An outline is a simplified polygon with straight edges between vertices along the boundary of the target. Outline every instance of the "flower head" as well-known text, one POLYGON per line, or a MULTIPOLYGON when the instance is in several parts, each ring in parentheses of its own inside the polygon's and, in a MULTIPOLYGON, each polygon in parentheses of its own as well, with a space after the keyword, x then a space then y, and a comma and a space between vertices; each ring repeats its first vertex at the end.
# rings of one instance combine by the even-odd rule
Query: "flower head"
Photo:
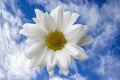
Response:
POLYGON ((46 66, 48 71, 50 75, 53 75, 55 65, 58 65, 60 68, 61 72, 65 75, 67 75, 69 71, 68 69, 70 64, 72 64, 74 59, 78 59, 83 60, 87 59, 88 57, 86 54, 86 53, 80 46, 90 43, 92 41, 92 37, 90 36, 86 36, 85 33, 88 28, 89 27, 79 24, 74 24, 78 18, 79 16, 80 15, 76 13, 72 13, 69 11, 64 11, 62 7, 60 6, 58 6, 58 7, 52 10, 50 14, 46 13, 44 13, 38 9, 35 9, 36 17, 37 18, 33 18, 35 24, 33 24, 27 23, 23 25, 23 29, 19 32, 22 34, 27 37, 26 44, 30 45, 29 46, 26 51, 26 57, 32 61, 31 64, 31 68, 36 67, 34 66, 39 66, 40 68, 46 66))

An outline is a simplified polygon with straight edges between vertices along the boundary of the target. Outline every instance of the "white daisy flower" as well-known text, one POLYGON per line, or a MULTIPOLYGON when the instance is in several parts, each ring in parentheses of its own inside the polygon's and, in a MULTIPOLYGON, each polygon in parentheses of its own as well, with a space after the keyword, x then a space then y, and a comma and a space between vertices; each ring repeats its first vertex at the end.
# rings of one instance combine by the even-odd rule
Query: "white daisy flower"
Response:
POLYGON ((30 47, 26 49, 26 56, 27 58, 32 60, 31 64, 31 68, 38 66, 41 68, 45 66, 46 66, 50 76, 52 76, 54 72, 54 68, 56 64, 57 65, 59 66, 61 71, 64 75, 68 75, 69 71, 69 65, 72 64, 74 59, 78 59, 83 60, 87 59, 88 57, 85 51, 80 46, 86 45, 92 41, 92 37, 90 36, 85 36, 85 33, 88 28, 89 27, 79 24, 74 24, 78 18, 79 16, 80 15, 76 13, 72 13, 69 11, 64 11, 62 7, 60 6, 59 6, 52 10, 50 14, 46 13, 44 13, 40 10, 35 8, 36 18, 33 18, 35 24, 33 24, 27 23, 23 25, 23 29, 20 32, 20 34, 22 34, 27 37, 26 44, 30 47))

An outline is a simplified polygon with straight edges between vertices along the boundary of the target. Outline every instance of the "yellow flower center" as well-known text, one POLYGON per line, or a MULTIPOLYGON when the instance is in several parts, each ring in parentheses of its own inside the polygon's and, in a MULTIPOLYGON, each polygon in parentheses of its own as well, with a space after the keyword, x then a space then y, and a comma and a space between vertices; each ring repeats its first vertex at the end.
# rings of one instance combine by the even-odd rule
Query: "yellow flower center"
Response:
POLYGON ((58 50, 62 49, 66 43, 67 42, 65 38, 65 37, 62 32, 56 31, 54 32, 50 32, 47 36, 45 42, 48 48, 55 51, 58 50))

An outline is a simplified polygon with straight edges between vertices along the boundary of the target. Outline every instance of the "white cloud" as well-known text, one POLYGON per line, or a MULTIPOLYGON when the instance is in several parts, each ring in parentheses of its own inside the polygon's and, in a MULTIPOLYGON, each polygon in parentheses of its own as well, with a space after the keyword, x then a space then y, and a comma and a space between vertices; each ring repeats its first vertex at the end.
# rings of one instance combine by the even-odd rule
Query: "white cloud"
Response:
POLYGON ((20 54, 16 53, 17 54, 7 54, 9 55, 5 58, 4 62, 6 62, 1 65, 4 65, 4 69, 7 71, 3 73, 5 73, 7 78, 11 80, 18 79, 30 80, 32 78, 30 77, 35 78, 36 76, 35 70, 30 70, 29 67, 29 63, 30 61, 25 58, 24 54, 20 54))
MULTIPOLYGON (((20 36, 18 32, 20 27, 22 26, 22 22, 20 18, 20 14, 19 16, 17 15, 13 15, 8 11, 4 8, 6 7, 2 7, 2 9, 0 11, 1 15, 0 16, 1 17, 0 20, 1 24, 0 29, 0 79, 11 80, 28 80, 35 78, 36 78, 36 69, 32 70, 29 70, 29 63, 30 61, 25 58, 24 53, 24 46, 25 46, 22 42, 21 44, 17 43, 16 42, 15 40, 19 39, 20 36)), ((5 2, 3 1, 1 1, 2 6, 5 6, 5 2)), ((14 6, 13 4, 12 6, 14 6)), ((17 14, 17 11, 16 12, 17 14)), ((19 15, 19 12, 18 13, 19 15)))
POLYGON ((50 80, 67 80, 69 79, 65 79, 58 76, 55 76, 49 79, 50 80))
MULTIPOLYGON (((90 54, 91 58, 93 58, 97 56, 100 58, 100 63, 99 65, 101 66, 96 66, 99 68, 95 69, 97 74, 99 74, 100 77, 101 75, 101 80, 119 80, 120 78, 120 74, 119 69, 120 71, 120 67, 119 63, 120 64, 119 60, 116 56, 115 57, 113 52, 112 54, 112 49, 108 48, 115 42, 113 42, 116 35, 117 34, 118 34, 119 27, 118 23, 120 22, 120 16, 119 18, 120 14, 119 15, 120 11, 118 4, 120 3, 116 0, 112 2, 113 1, 109 0, 107 4, 104 4, 102 8, 98 11, 100 12, 99 14, 100 18, 98 23, 97 24, 101 26, 93 26, 94 29, 98 31, 99 34, 99 31, 101 31, 100 34, 97 35, 95 39, 94 40, 94 41, 90 50, 87 51, 91 53, 90 54), (102 49, 100 50, 105 52, 101 54, 105 54, 103 55, 101 55, 98 51, 97 55, 94 51, 95 51, 96 47, 100 46, 102 49)), ((95 34, 98 33, 96 32, 92 32, 95 34)))
POLYGON ((71 80, 69 79, 76 80, 87 80, 87 78, 82 76, 78 73, 76 73, 70 77, 68 78, 70 79, 59 77, 60 76, 55 76, 49 79, 50 80, 71 80))
POLYGON ((0 79, 6 78, 5 77, 4 72, 0 69, 0 79))
POLYGON ((120 68, 120 63, 118 58, 115 58, 115 56, 108 55, 106 56, 103 57, 103 56, 100 57, 101 61, 101 63, 98 69, 97 71, 96 69, 96 73, 100 75, 102 80, 119 80, 120 78, 120 70, 119 72, 120 68))
POLYGON ((80 75, 80 74, 77 73, 72 76, 71 77, 72 79, 79 80, 87 80, 87 78, 80 75))

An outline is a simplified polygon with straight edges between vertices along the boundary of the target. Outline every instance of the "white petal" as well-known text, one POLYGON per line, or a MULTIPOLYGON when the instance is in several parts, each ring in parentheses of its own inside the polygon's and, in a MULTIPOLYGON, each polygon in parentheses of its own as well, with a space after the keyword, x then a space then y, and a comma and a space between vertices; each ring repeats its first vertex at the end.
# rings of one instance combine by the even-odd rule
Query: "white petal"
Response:
POLYGON ((66 77, 68 75, 69 71, 68 69, 61 69, 61 71, 66 77))
POLYGON ((63 21, 64 27, 68 27, 69 25, 70 20, 71 16, 71 12, 69 11, 67 11, 63 13, 63 17, 64 23, 63 21))
POLYGON ((70 21, 71 15, 72 13, 69 11, 67 11, 63 13, 64 20, 64 24, 68 25, 70 21))
POLYGON ((37 9, 35 9, 36 17, 37 18, 33 18, 33 20, 37 25, 38 23, 40 27, 43 27, 43 20, 44 14, 41 10, 37 9))
POLYGON ((50 77, 52 77, 54 75, 54 71, 53 70, 49 72, 50 77))
POLYGON ((28 32, 28 31, 23 28, 23 29, 20 30, 19 33, 25 36, 34 36, 28 32))
POLYGON ((64 11, 62 7, 60 6, 58 6, 58 7, 51 11, 50 15, 53 17, 56 22, 57 28, 58 30, 63 31, 63 13, 64 11))
POLYGON ((67 75, 69 71, 68 70, 69 64, 68 60, 69 61, 66 56, 64 52, 64 50, 60 50, 62 51, 58 51, 55 56, 56 56, 58 63, 59 68, 60 67, 61 72, 65 75, 67 75))
POLYGON ((70 42, 77 43, 79 41, 80 37, 82 37, 85 33, 88 28, 89 27, 83 27, 82 25, 78 24, 77 25, 71 26, 71 28, 66 30, 65 33, 64 33, 69 43, 70 42))
POLYGON ((31 69, 38 66, 41 68, 44 66, 45 66, 45 60, 44 59, 46 55, 46 53, 44 52, 41 57, 39 57, 32 59, 32 60, 30 64, 30 69, 31 69))
POLYGON ((64 34, 68 42, 77 43, 81 34, 80 35, 80 31, 82 27, 76 26, 72 26, 70 31, 70 27, 69 30, 65 31, 65 33, 64 34), (72 28, 73 28, 73 29, 72 30, 72 28))
POLYGON ((41 10, 37 9, 35 9, 36 17, 41 19, 42 18, 44 14, 41 10))
POLYGON ((47 52, 48 54, 48 49, 46 48, 42 50, 44 51, 42 56, 35 62, 37 62, 36 66, 39 66, 41 69, 44 65, 45 66, 46 61, 45 60, 47 52))
POLYGON ((68 50, 64 48, 62 53, 66 56, 66 60, 68 65, 72 64, 72 60, 73 61, 71 56, 69 55, 69 51, 68 50))
POLYGON ((70 20, 69 24, 70 22, 70 24, 74 24, 77 20, 79 16, 80 15, 76 13, 72 13, 70 20))
POLYGON ((41 43, 34 43, 32 46, 26 49, 26 54, 25 54, 28 59, 33 59, 31 58, 39 57, 43 54, 43 50, 45 47, 45 45, 41 43))
POLYGON ((45 28, 48 32, 55 31, 56 27, 55 22, 51 15, 50 16, 47 12, 44 17, 44 26, 45 28))
POLYGON ((35 39, 31 38, 27 38, 26 42, 25 40, 26 45, 30 46, 34 44, 33 43, 43 42, 43 41, 38 40, 34 38, 35 39))
POLYGON ((64 25, 68 25, 70 21, 71 13, 70 11, 67 11, 63 13, 64 21, 64 25))
POLYGON ((43 17, 42 19, 36 18, 32 18, 35 23, 39 25, 39 27, 43 27, 43 17))
POLYGON ((52 71, 54 67, 56 64, 56 58, 54 57, 55 53, 53 51, 49 51, 46 56, 46 63, 47 69, 48 71, 52 71))
POLYGON ((20 34, 22 34, 28 37, 40 38, 44 36, 46 36, 47 33, 44 31, 44 29, 38 27, 38 25, 34 24, 27 24, 29 23, 25 24, 24 23, 23 28, 20 32, 20 34))
POLYGON ((77 59, 84 60, 85 60, 89 57, 88 56, 85 51, 85 50, 78 46, 74 46, 77 47, 75 48, 79 50, 79 55, 74 57, 77 59))
POLYGON ((72 44, 67 44, 66 47, 67 50, 71 52, 67 53, 77 59, 84 60, 88 58, 88 57, 85 51, 83 51, 85 50, 80 47, 76 45, 72 44))
MULTIPOLYGON (((44 66, 45 66, 45 62, 43 61, 43 63, 41 60, 44 60, 41 58, 42 56, 41 57, 37 58, 34 58, 31 62, 29 68, 31 69, 35 67, 38 67, 39 66, 41 68, 44 66), (41 61, 41 63, 39 63, 40 62, 41 61), (38 65, 38 64, 38 63, 40 64, 38 65)), ((44 55, 44 54, 43 53, 43 55, 44 55)))
POLYGON ((60 52, 57 52, 55 56, 56 56, 58 64, 61 69, 68 69, 68 65, 69 67, 68 62, 65 55, 64 55, 62 51, 58 51, 60 52))
POLYGON ((68 54, 74 57, 78 55, 79 54, 79 50, 74 47, 75 46, 69 43, 68 42, 65 46, 65 47, 68 51, 68 54))
POLYGON ((64 33, 66 34, 70 34, 71 33, 76 31, 74 30, 82 30, 83 28, 84 27, 80 24, 74 24, 76 25, 72 25, 68 27, 67 28, 64 33))
POLYGON ((32 69, 35 67, 39 58, 34 58, 36 59, 32 59, 29 65, 29 68, 32 69))
POLYGON ((40 37, 36 38, 30 37, 32 38, 27 38, 27 41, 26 39, 25 43, 27 46, 31 46, 35 43, 43 43, 44 45, 45 41, 44 40, 46 39, 42 38, 38 38, 40 37))
POLYGON ((70 28, 76 21, 79 16, 80 15, 76 13, 72 13, 68 11, 67 11, 63 13, 63 22, 64 20, 63 25, 64 31, 66 28, 70 29, 70 28))
POLYGON ((91 43, 93 40, 92 36, 85 36, 81 37, 78 43, 79 46, 81 46, 91 43))

